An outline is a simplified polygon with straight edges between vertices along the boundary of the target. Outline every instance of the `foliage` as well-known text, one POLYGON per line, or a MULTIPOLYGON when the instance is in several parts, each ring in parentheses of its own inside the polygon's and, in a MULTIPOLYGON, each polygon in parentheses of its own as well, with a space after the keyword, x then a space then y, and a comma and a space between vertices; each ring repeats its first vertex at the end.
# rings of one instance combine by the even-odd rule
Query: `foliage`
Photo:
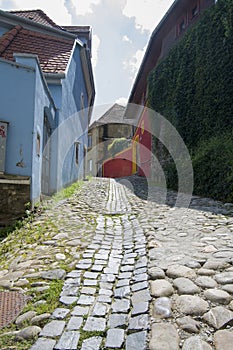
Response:
POLYGON ((72 196, 77 190, 81 188, 82 184, 82 182, 80 181, 76 181, 78 182, 75 182, 68 187, 64 188, 53 196, 53 200, 56 202, 57 202, 61 200, 66 199, 72 196))
MULTIPOLYGON (((30 350, 32 346, 36 339, 26 340, 17 341, 15 336, 13 335, 6 335, 0 337, 0 349, 5 350, 30 350)), ((10 331, 12 331, 12 327, 10 328, 4 328, 3 330, 7 332, 10 331)))
POLYGON ((32 302, 28 303, 23 312, 32 311, 30 310, 36 311, 38 315, 40 314, 47 313, 51 313, 60 305, 59 301, 59 297, 62 290, 63 285, 63 281, 61 280, 54 280, 50 282, 50 284, 49 289, 42 293, 38 293, 38 295, 33 298, 32 302), (33 304, 36 302, 40 300, 45 300, 46 302, 47 303, 39 304, 36 306, 33 304))
MULTIPOLYGON (((220 0, 204 13, 196 25, 192 26, 164 60, 160 62, 151 73, 148 80, 149 106, 166 117, 177 129, 189 150, 194 161, 195 181, 195 189, 197 193, 220 199, 232 198, 232 177, 228 176, 224 179, 225 183, 223 192, 220 182, 220 168, 226 174, 232 153, 226 152, 229 158, 222 156, 220 150, 221 141, 225 142, 226 147, 231 147, 223 134, 233 130, 232 106, 233 86, 232 74, 233 70, 233 2, 229 0, 220 0), (207 177, 204 170, 208 165, 210 170, 207 177), (208 158, 203 152, 212 151, 213 156, 208 153, 208 158), (224 167, 223 158, 228 165, 224 167)), ((166 165, 169 169, 168 173, 175 174, 171 171, 172 166, 166 165)), ((174 189, 173 181, 168 178, 168 183, 172 183, 174 189)))
POLYGON ((128 147, 129 147, 129 140, 128 140, 125 138, 115 138, 112 143, 108 146, 108 151, 111 157, 115 156, 118 153, 124 150, 128 147))
POLYGON ((233 203, 233 190, 232 192, 233 178, 233 132, 229 132, 219 136, 215 136, 200 144, 196 150, 195 155, 193 158, 193 164, 195 176, 195 193, 200 194, 207 196, 211 193, 212 196, 224 201, 233 203))
POLYGON ((23 225, 23 221, 19 220, 17 220, 17 221, 10 225, 11 226, 4 227, 0 227, 0 241, 4 239, 6 237, 12 232, 22 227, 23 225))
MULTIPOLYGON (((24 309, 22 313, 33 310, 37 312, 38 315, 44 313, 52 313, 56 307, 62 306, 59 301, 59 297, 62 290, 63 282, 62 280, 54 280, 50 282, 50 288, 43 293, 38 293, 27 305, 24 309), (40 304, 35 307, 34 302, 45 299, 46 303, 40 304)), ((15 350, 29 350, 35 341, 37 339, 24 340, 20 340, 20 341, 16 339, 15 335, 3 335, 9 332, 16 331, 18 327, 14 324, 10 324, 9 326, 1 329, 0 336, 0 349, 6 350, 10 349, 15 350)), ((25 322, 24 327, 30 326, 30 322, 25 322)), ((45 323, 48 321, 46 320, 43 322, 45 323)))
MULTIPOLYGON (((4 239, 9 235, 12 233, 18 233, 18 231, 22 228, 29 228, 32 221, 35 216, 40 214, 42 211, 48 207, 49 202, 45 203, 39 203, 35 204, 33 209, 31 212, 28 208, 32 205, 28 202, 25 206, 26 208, 25 212, 25 216, 20 219, 17 220, 8 226, 6 227, 0 227, 0 241, 4 239)), ((83 183, 84 182, 78 181, 68 187, 63 189, 54 195, 53 194, 52 201, 52 205, 64 199, 66 199, 72 196, 76 191, 80 189, 83 183)), ((91 180, 90 176, 88 179, 91 180)), ((0 249, 0 254, 1 252, 1 247, 0 249)))

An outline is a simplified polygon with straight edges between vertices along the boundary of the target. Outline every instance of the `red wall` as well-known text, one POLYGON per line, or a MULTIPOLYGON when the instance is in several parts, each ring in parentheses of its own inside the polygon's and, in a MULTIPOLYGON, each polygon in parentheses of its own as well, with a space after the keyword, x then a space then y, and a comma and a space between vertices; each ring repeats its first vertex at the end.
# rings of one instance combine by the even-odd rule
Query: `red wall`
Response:
POLYGON ((103 163, 103 176, 106 177, 118 178, 132 175, 132 149, 131 147, 126 149, 126 150, 122 152, 117 154, 113 159, 109 159, 103 163))
POLYGON ((131 147, 122 152, 118 153, 113 159, 109 159, 104 162, 103 167, 103 176, 115 178, 129 176, 136 173, 140 176, 150 177, 151 171, 151 151, 152 137, 150 131, 150 122, 147 111, 146 107, 139 122, 138 127, 133 138, 131 147), (136 165, 133 163, 136 162, 136 165))
POLYGON ((139 155, 137 155, 137 169, 138 175, 143 176, 150 177, 151 171, 151 158, 152 140, 152 136, 150 131, 151 129, 150 122, 148 114, 148 109, 149 108, 145 107, 133 139, 136 144, 137 139, 139 143, 138 147, 138 151, 139 155))
POLYGON ((104 163, 103 176, 106 177, 116 178, 130 176, 132 173, 132 161, 125 159, 110 159, 104 163))

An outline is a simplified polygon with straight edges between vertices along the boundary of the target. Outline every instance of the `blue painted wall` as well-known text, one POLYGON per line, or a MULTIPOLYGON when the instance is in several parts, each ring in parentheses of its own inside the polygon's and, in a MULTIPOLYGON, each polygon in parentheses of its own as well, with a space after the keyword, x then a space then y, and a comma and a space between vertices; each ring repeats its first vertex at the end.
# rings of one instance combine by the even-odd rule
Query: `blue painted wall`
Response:
POLYGON ((6 155, 5 172, 11 174, 27 176, 31 176, 32 172, 32 148, 33 128, 34 106, 35 93, 34 89, 35 83, 35 70, 11 63, 5 61, 0 59, 0 94, 1 98, 0 115, 0 120, 9 122, 8 131, 6 150, 6 155))
POLYGON ((73 55, 67 70, 66 79, 62 79, 62 101, 61 105, 62 107, 59 114, 59 149, 60 155, 59 164, 59 168, 61 172, 60 187, 66 186, 78 179, 82 179, 84 176, 84 147, 87 146, 88 132, 88 114, 86 109, 81 110, 81 95, 83 95, 84 106, 87 107, 88 103, 87 98, 87 92, 81 64, 80 53, 81 46, 77 45, 76 44, 73 55), (75 143, 79 141, 79 149, 78 164, 76 161, 76 148, 75 143))
MULTIPOLYGON (((44 116, 47 116, 52 132, 56 126, 55 114, 55 110, 53 102, 46 84, 43 78, 37 59, 30 57, 26 55, 16 55, 16 61, 26 65, 34 68, 35 72, 34 99, 34 118, 32 136, 32 161, 31 184, 31 197, 34 202, 40 198, 41 190, 41 176, 42 170, 43 148, 43 142, 44 116), (37 147, 37 139, 39 135, 40 141, 40 151, 38 155, 37 147)), ((50 182, 49 187, 56 187, 56 176, 50 178, 50 182)), ((55 153, 51 147, 51 158, 55 157, 55 153)), ((56 150, 56 143, 53 148, 56 150)))
MULTIPOLYGON (((51 98, 48 92, 36 59, 19 55, 15 57, 17 64, 12 63, 0 60, 0 93, 1 99, 0 120, 9 122, 6 152, 6 165, 5 172, 9 174, 31 176, 31 200, 34 202, 39 200, 41 192, 41 181, 43 133, 44 112, 50 117, 51 125, 55 129, 55 109, 51 98), (37 135, 40 135, 40 155, 37 154, 37 135)), ((56 177, 51 179, 51 183, 56 182, 56 177)), ((54 184, 55 189, 57 184, 54 184)))
POLYGON ((88 100, 87 93, 80 56, 81 47, 77 44, 74 49, 73 55, 68 66, 65 79, 62 79, 61 85, 47 85, 44 79, 36 58, 28 55, 15 55, 16 63, 10 62, 0 59, 0 93, 1 99, 0 120, 9 122, 6 150, 6 173, 31 177, 31 202, 36 202, 41 194, 41 178, 42 166, 44 115, 46 114, 52 131, 51 144, 50 185, 51 192, 55 192, 73 182, 84 177, 84 151, 87 146, 88 134, 88 100), (37 147, 37 134, 40 138, 40 151, 38 156, 37 147), (78 163, 76 157, 76 145, 78 141, 78 163))

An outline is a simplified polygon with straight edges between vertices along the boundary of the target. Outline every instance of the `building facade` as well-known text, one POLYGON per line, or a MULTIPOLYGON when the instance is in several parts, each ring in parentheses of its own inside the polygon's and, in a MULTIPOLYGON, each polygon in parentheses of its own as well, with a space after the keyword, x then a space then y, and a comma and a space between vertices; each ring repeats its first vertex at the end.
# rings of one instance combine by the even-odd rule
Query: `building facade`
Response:
MULTIPOLYGON (((91 62, 90 49, 74 34, 67 31, 57 25, 40 10, 34 11, 20 11, 11 13, 0 11, 0 98, 1 102, 0 113, 1 126, 6 127, 4 149, 1 153, 0 184, 8 185, 9 192, 14 181, 19 185, 26 182, 29 187, 29 197, 27 201, 33 204, 40 200, 41 195, 49 195, 77 180, 85 177, 85 157, 88 140, 88 126, 95 94, 91 62)), ((17 193, 8 204, 10 211, 15 198, 17 202, 17 193)))
POLYGON ((131 143, 133 133, 133 129, 130 123, 125 122, 123 118, 126 108, 118 104, 114 104, 96 121, 91 124, 89 130, 89 144, 87 161, 88 159, 88 171, 89 175, 96 176, 117 177, 121 176, 123 169, 123 164, 119 165, 112 167, 106 167, 106 161, 118 158, 117 154, 123 149, 127 148, 131 143))
MULTIPOLYGON (((165 58, 169 52, 181 39, 186 31, 197 22, 203 12, 204 11, 215 4, 215 0, 176 0, 165 15, 153 32, 150 39, 142 62, 131 91, 124 118, 127 120, 131 120, 133 124, 137 123, 138 127, 134 135, 131 153, 132 165, 132 174, 136 173, 142 176, 152 176, 153 171, 152 154, 153 113, 147 108, 148 98, 148 77, 151 71, 156 67, 157 63, 165 58), (145 128, 146 133, 142 132, 145 128)), ((124 153, 120 156, 124 157, 124 153)))

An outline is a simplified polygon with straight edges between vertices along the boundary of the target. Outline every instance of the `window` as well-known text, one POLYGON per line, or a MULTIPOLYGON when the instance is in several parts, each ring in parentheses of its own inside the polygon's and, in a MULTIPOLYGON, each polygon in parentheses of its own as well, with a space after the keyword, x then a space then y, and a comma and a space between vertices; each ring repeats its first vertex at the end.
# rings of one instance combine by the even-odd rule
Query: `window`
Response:
POLYGON ((191 19, 192 19, 197 16, 199 11, 198 10, 198 6, 196 3, 196 6, 192 9, 191 14, 191 19))
POLYGON ((75 154, 76 164, 80 163, 79 162, 79 142, 75 142, 75 154))
POLYGON ((37 133, 36 148, 37 156, 40 157, 40 147, 41 149, 40 145, 41 147, 41 142, 40 135, 41 134, 37 133))
POLYGON ((92 148, 92 134, 88 134, 88 147, 89 149, 92 148))
POLYGON ((179 33, 182 33, 185 29, 185 20, 182 20, 179 25, 179 33))
POLYGON ((93 165, 92 159, 88 161, 88 168, 89 172, 92 172, 92 163, 93 165))
POLYGON ((187 24, 187 20, 186 15, 182 15, 178 21, 177 24, 177 37, 178 37, 185 31, 187 24))

